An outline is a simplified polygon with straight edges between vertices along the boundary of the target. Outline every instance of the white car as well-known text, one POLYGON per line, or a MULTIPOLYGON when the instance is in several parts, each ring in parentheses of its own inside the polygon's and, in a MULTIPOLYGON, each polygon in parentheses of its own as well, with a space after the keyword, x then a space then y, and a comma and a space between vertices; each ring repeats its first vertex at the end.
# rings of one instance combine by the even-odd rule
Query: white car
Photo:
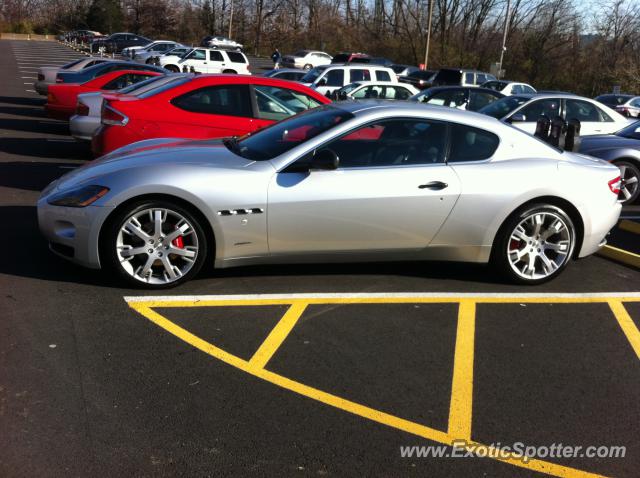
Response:
POLYGON ((377 81, 397 83, 397 77, 391 68, 381 66, 374 64, 352 63, 348 64, 333 64, 320 66, 312 69, 299 81, 325 95, 331 94, 336 90, 351 83, 363 81, 377 81))
POLYGON ((171 64, 175 63, 184 57, 188 53, 192 50, 192 47, 178 47, 166 52, 162 54, 156 55, 151 56, 146 62, 148 64, 155 64, 159 66, 163 66, 167 64, 171 64))
POLYGON ((332 57, 328 54, 322 51, 304 50, 300 50, 293 54, 283 56, 280 61, 281 66, 287 68, 301 68, 307 70, 319 66, 331 64, 332 57))
POLYGON ((236 51, 231 51, 198 47, 193 49, 182 57, 176 60, 166 60, 160 59, 160 66, 173 72, 214 73, 225 73, 250 75, 249 67, 249 61, 244 53, 236 51))
POLYGON ((530 85, 525 83, 511 81, 497 80, 493 80, 484 83, 480 87, 491 89, 499 92, 507 96, 523 94, 534 94, 538 92, 530 85))
POLYGON ((40 67, 37 76, 37 80, 34 85, 37 92, 42 95, 46 96, 48 93, 48 86, 51 84, 55 84, 57 73, 62 70, 68 72, 79 71, 103 62, 110 61, 110 58, 94 57, 83 57, 66 64, 60 67, 54 66, 50 66, 40 67))
POLYGON ((134 50, 132 56, 133 60, 139 63, 147 63, 147 60, 154 56, 158 56, 164 53, 172 50, 178 47, 183 47, 185 46, 173 41, 166 41, 162 40, 160 41, 156 41, 149 45, 140 49, 134 50))
POLYGON ((201 46, 205 47, 222 49, 231 50, 236 50, 241 51, 243 47, 242 44, 230 39, 223 36, 207 36, 201 41, 201 46))
POLYGON ((373 99, 396 100, 407 100, 411 97, 419 93, 419 90, 411 85, 395 82, 370 81, 372 82, 362 81, 352 83, 334 92, 332 98, 336 100, 355 99, 373 99))
POLYGON ((612 109, 592 99, 569 94, 552 93, 552 94, 518 95, 505 97, 482 108, 478 112, 491 116, 531 134, 535 133, 537 122, 541 115, 545 115, 552 120, 558 115, 567 121, 574 119, 580 120, 581 126, 580 136, 585 136, 599 134, 611 134, 623 128, 629 124, 629 120, 612 109))

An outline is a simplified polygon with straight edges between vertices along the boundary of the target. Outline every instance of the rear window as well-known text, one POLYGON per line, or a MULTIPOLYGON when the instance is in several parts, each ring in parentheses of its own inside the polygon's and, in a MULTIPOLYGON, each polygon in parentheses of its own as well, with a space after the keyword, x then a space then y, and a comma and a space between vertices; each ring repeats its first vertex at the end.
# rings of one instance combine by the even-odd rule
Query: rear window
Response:
POLYGON ((413 78, 426 80, 430 78, 433 74, 433 72, 432 71, 424 70, 419 70, 412 72, 407 76, 413 78))
POLYGON ((332 63, 344 63, 348 62, 350 55, 348 54, 339 54, 335 56, 334 56, 332 60, 332 63))
POLYGON ((634 96, 628 95, 618 95, 610 94, 608 95, 602 95, 597 97, 596 100, 602 103, 609 105, 621 105, 625 103, 634 96))
POLYGON ((242 53, 236 52, 227 52, 227 56, 228 55, 231 62, 238 63, 247 63, 247 61, 245 57, 242 53))
POLYGON ((222 54, 220 51, 212 50, 213 51, 209 51, 210 60, 213 61, 217 61, 221 62, 225 60, 224 59, 222 54))
POLYGON ((451 148, 448 162, 458 162, 479 161, 489 159, 495 152, 499 144, 499 137, 492 133, 478 128, 465 125, 456 124, 451 126, 451 148))
POLYGON ((84 60, 84 58, 80 58, 80 59, 73 61, 61 67, 61 69, 68 69, 76 65, 82 61, 84 60))
POLYGON ((152 89, 141 92, 135 95, 136 96, 141 99, 148 98, 168 90, 186 83, 192 79, 189 77, 181 77, 174 80, 152 89))
POLYGON ((391 81, 391 77, 389 73, 387 71, 381 70, 375 70, 376 78, 379 81, 391 81))
POLYGON ((435 82, 439 84, 460 84, 462 79, 462 72, 455 70, 451 70, 443 69, 438 72, 435 78, 435 82))

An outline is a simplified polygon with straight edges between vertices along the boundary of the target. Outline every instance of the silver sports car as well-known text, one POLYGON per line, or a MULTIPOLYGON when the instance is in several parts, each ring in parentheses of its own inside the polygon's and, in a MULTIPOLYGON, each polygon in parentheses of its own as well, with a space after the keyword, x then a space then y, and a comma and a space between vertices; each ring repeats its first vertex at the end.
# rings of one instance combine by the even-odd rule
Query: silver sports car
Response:
POLYGON ((38 204, 39 224, 53 251, 86 267, 111 269, 130 283, 152 288, 170 287, 194 277, 205 263, 225 267, 262 263, 435 259, 493 264, 513 282, 536 284, 557 276, 572 258, 584 257, 597 251, 618 219, 621 207, 618 201, 619 169, 602 160, 557 150, 527 134, 487 116, 445 108, 412 103, 356 102, 318 107, 239 139, 195 141, 156 139, 128 145, 51 183, 43 192, 38 204))

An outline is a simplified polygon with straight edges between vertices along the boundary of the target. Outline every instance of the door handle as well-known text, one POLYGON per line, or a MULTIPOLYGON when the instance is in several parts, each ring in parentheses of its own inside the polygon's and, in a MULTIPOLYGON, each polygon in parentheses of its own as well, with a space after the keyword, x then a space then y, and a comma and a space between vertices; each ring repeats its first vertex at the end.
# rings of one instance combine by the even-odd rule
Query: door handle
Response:
POLYGON ((421 189, 440 190, 444 189, 448 187, 448 184, 440 181, 431 181, 431 182, 417 186, 421 189))

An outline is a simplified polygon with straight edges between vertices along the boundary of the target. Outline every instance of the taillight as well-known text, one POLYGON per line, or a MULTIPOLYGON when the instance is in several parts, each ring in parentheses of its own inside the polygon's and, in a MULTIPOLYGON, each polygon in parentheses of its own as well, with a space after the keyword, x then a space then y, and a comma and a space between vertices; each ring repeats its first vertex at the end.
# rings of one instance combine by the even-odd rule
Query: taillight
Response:
POLYGON ((47 96, 47 102, 51 104, 56 102, 56 98, 53 94, 49 92, 47 96))
POLYGON ((101 117, 101 123, 107 125, 125 126, 128 122, 128 118, 123 114, 114 108, 107 104, 103 103, 101 117))
POLYGON ((76 114, 80 116, 88 116, 89 114, 89 107, 85 104, 78 100, 76 108, 76 114))
POLYGON ((63 83, 63 81, 61 77, 57 76, 55 81, 57 82, 55 83, 63 83))
POLYGON ((44 81, 45 78, 43 74, 39 73, 38 73, 37 77, 38 81, 44 81))
POLYGON ((622 177, 618 176, 617 177, 613 179, 608 182, 608 186, 611 192, 619 196, 621 184, 621 178, 622 177))

